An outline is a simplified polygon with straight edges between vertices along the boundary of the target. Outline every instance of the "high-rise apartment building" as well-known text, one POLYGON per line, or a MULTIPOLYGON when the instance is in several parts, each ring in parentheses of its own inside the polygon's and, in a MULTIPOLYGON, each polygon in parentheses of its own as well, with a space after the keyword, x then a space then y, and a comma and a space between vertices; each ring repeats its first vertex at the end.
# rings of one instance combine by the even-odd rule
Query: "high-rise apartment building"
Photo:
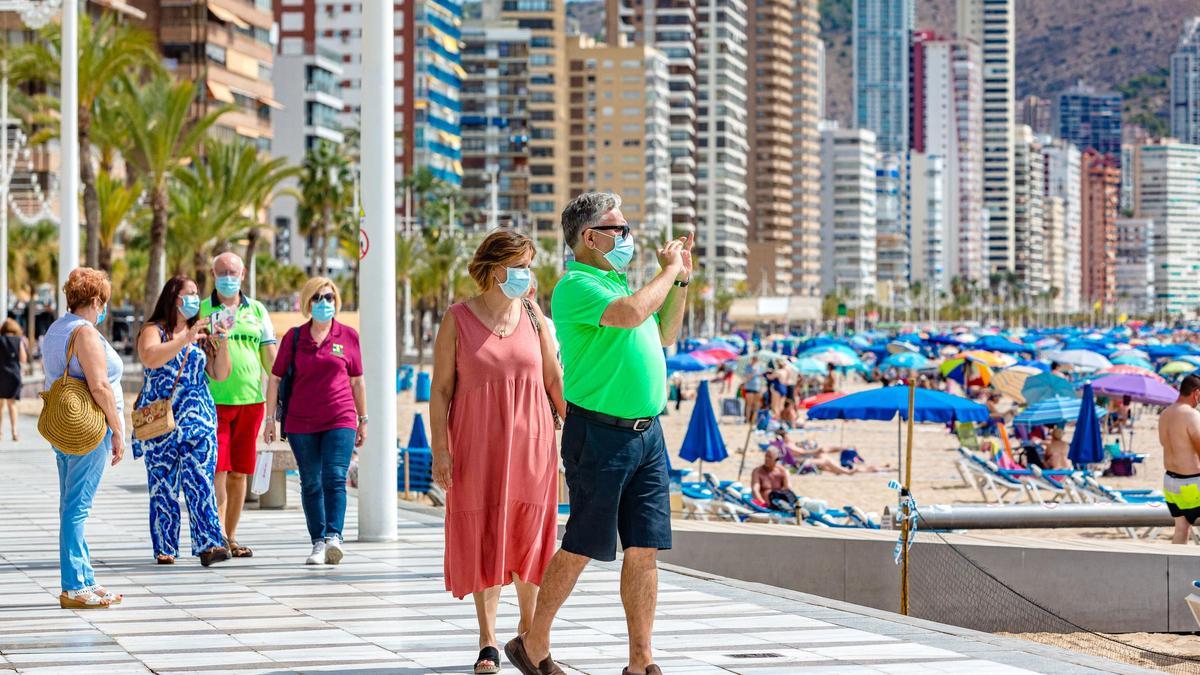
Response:
POLYGON ((1065 304, 1063 295, 1067 282, 1068 259, 1072 256, 1077 260, 1079 255, 1078 248, 1071 250, 1066 245, 1065 214, 1066 210, 1064 200, 1060 197, 1045 195, 1044 200, 1044 212, 1045 272, 1048 285, 1049 301, 1048 308, 1054 312, 1063 312, 1065 304))
MULTIPOLYGON (((463 177, 459 94, 464 74, 460 51, 463 0, 394 0, 396 57, 393 93, 397 139, 394 152, 397 182, 425 167, 436 177, 454 186, 461 185, 463 177)), ((336 55, 343 72, 341 84, 345 105, 339 119, 343 130, 359 129, 361 102, 368 93, 362 91, 362 0, 274 0, 281 52, 288 53, 319 49, 336 55)), ((397 199, 397 213, 403 213, 405 198, 397 199)))
POLYGON ((876 163, 876 246, 878 279, 885 291, 880 294, 880 301, 889 302, 908 285, 911 262, 911 241, 909 199, 911 192, 909 182, 910 170, 908 152, 889 153, 879 152, 876 163))
POLYGON ((559 215, 568 201, 568 152, 565 42, 567 38, 565 0, 506 0, 500 3, 500 18, 516 21, 517 27, 529 30, 531 35, 529 47, 529 99, 528 103, 530 134, 529 146, 530 192, 529 207, 532 214, 534 232, 562 237, 559 215))
POLYGON ((1153 143, 1153 139, 1149 133, 1144 127, 1134 124, 1122 125, 1120 209, 1122 213, 1135 213, 1139 210, 1138 197, 1138 187, 1140 183, 1141 149, 1145 146, 1153 143))
POLYGON ((602 190, 615 192, 622 197, 622 212, 632 227, 660 241, 670 227, 670 158, 668 150, 669 109, 666 59, 657 49, 640 44, 605 45, 585 36, 571 36, 566 44, 569 120, 568 142, 570 149, 568 199, 587 191, 602 190))
POLYGON ((475 229, 492 229, 499 227, 526 229, 532 222, 530 210, 529 89, 529 55, 531 31, 517 27, 516 21, 499 19, 499 7, 493 3, 473 3, 468 5, 463 27, 462 65, 466 74, 460 95, 464 177, 462 190, 469 207, 463 218, 464 226, 475 229))
POLYGON ((1111 307, 1116 299, 1115 263, 1116 259, 1116 220, 1118 216, 1120 171, 1114 160, 1094 150, 1086 150, 1081 157, 1081 249, 1082 297, 1089 311, 1098 301, 1102 307, 1111 307))
POLYGON ((771 296, 791 295, 793 283, 792 259, 794 219, 793 206, 793 84, 794 65, 793 58, 794 0, 748 0, 747 57, 749 149, 747 187, 750 206, 749 254, 747 271, 749 287, 771 296))
POLYGON ((1060 281, 1052 281, 1051 285, 1060 289, 1054 309, 1060 312, 1078 312, 1081 308, 1082 243, 1081 238, 1082 199, 1081 154, 1076 147, 1060 139, 1054 139, 1045 144, 1043 151, 1046 176, 1045 187, 1048 204, 1056 200, 1061 202, 1062 214, 1062 262, 1054 264, 1052 274, 1058 275, 1061 268, 1060 281))
POLYGON ((898 154, 907 151, 909 140, 909 47, 915 19, 914 0, 854 0, 852 45, 854 52, 854 103, 857 126, 872 130, 877 136, 878 152, 898 154))
POLYGON ((1122 97, 1119 93, 1099 91, 1083 82, 1079 82, 1057 95, 1053 110, 1055 135, 1070 142, 1083 150, 1091 149, 1112 157, 1119 165, 1122 139, 1121 127, 1122 97))
MULTIPOLYGON (((344 107, 341 90, 342 73, 337 56, 313 44, 303 45, 288 42, 288 47, 300 49, 297 53, 284 52, 282 43, 274 63, 274 76, 278 84, 274 90, 282 107, 276 114, 272 153, 278 157, 285 157, 291 165, 301 165, 307 152, 322 143, 340 144, 345 141, 339 117, 344 107)), ((274 254, 277 259, 307 269, 315 253, 311 241, 305 241, 299 228, 298 201, 294 195, 283 192, 270 206, 270 218, 274 228, 274 254)), ((336 275, 345 271, 346 260, 331 254, 328 258, 330 268, 320 273, 336 275)), ((284 185, 295 188, 297 181, 290 178, 284 185)))
POLYGON ((1037 136, 1051 135, 1053 118, 1051 101, 1047 99, 1033 95, 1028 95, 1021 101, 1020 108, 1019 123, 1031 127, 1037 136))
POLYGON ((1017 130, 1014 151, 1014 223, 1016 247, 1015 262, 1015 272, 1024 292, 1030 297, 1038 297, 1050 291, 1046 264, 1047 244, 1045 238, 1044 206, 1045 190, 1045 169, 1042 145, 1029 126, 1021 124, 1017 130))
POLYGON ((729 290, 746 279, 747 241, 749 223, 746 179, 749 147, 746 109, 748 101, 747 60, 747 7, 744 0, 702 0, 698 8, 697 35, 697 117, 698 145, 697 192, 699 209, 698 236, 699 258, 718 291, 729 290))
POLYGON ((834 294, 859 308, 876 295, 876 235, 875 231, 876 169, 875 133, 865 129, 838 129, 836 123, 823 123, 821 131, 821 212, 822 290, 825 295, 834 294))
POLYGON ((1139 218, 1119 218, 1116 223, 1117 242, 1116 275, 1117 308, 1120 312, 1132 316, 1145 316, 1155 312, 1155 281, 1154 238, 1155 224, 1153 219, 1139 218))
POLYGON ((1187 19, 1170 61, 1169 99, 1170 135, 1184 143, 1200 144, 1200 16, 1187 19))
POLYGON ((670 119, 669 150, 671 157, 671 186, 673 231, 695 231, 697 220, 697 56, 697 0, 606 0, 606 41, 611 44, 618 44, 619 36, 624 35, 629 43, 655 47, 667 57, 670 119))
POLYGON ((988 213, 987 258, 991 270, 1012 270, 1015 265, 1015 238, 1013 204, 1014 182, 1014 145, 1015 123, 1014 111, 1015 49, 1014 0, 958 0, 957 10, 958 36, 979 43, 982 52, 984 151, 984 206, 988 213))
MULTIPOLYGON (((942 159, 943 168, 939 175, 946 183, 940 190, 949 209, 945 216, 944 268, 947 278, 984 280, 988 274, 984 259, 985 229, 983 199, 983 101, 980 47, 973 41, 941 38, 928 31, 914 33, 911 59, 912 79, 911 90, 912 152, 942 159)), ((923 179, 915 169, 911 182, 915 189, 923 179)), ((914 246, 918 226, 914 215, 914 246)), ((913 279, 918 277, 915 259, 913 279)), ((911 210, 916 213, 918 206, 914 203, 911 210)))
POLYGON ((821 295, 820 164, 820 121, 823 117, 824 79, 824 46, 820 36, 820 17, 817 0, 796 0, 793 5, 792 58, 792 207, 793 215, 792 244, 792 282, 794 295, 814 297, 821 295))
POLYGON ((1137 217, 1153 219, 1154 225, 1153 248, 1155 264, 1155 309, 1178 315, 1195 316, 1200 305, 1200 242, 1195 235, 1200 229, 1200 145, 1172 142, 1144 147, 1141 152, 1140 193, 1141 208, 1137 217))
POLYGON ((274 57, 272 34, 274 19, 271 0, 210 0, 206 2, 169 3, 158 0, 128 0, 130 4, 146 15, 137 22, 155 35, 167 68, 179 78, 197 82, 200 92, 192 107, 196 118, 224 105, 234 105, 236 110, 222 116, 211 132, 214 136, 230 139, 238 138, 265 151, 271 150, 273 134, 272 115, 280 106, 275 99, 272 73, 274 57))
POLYGON ((940 155, 929 155, 914 151, 910 155, 911 197, 911 267, 910 280, 913 284, 920 283, 925 289, 939 293, 948 290, 952 274, 949 262, 952 236, 948 222, 953 211, 946 197, 947 188, 954 182, 946 179, 946 159, 940 155))

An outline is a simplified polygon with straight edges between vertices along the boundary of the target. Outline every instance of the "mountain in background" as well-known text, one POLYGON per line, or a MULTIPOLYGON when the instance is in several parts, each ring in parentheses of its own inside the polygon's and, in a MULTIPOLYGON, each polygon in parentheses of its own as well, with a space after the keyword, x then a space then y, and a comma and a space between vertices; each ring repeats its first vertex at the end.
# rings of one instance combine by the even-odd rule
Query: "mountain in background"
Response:
MULTIPOLYGON (((1158 136, 1167 134, 1167 79, 1170 57, 1187 18, 1200 13, 1200 4, 1195 0, 1016 0, 1016 41, 1017 101, 1029 94, 1050 98, 1080 78, 1100 89, 1118 89, 1125 97, 1125 121, 1142 125, 1158 136)), ((852 0, 821 0, 822 32, 827 48, 827 116, 846 125, 852 120, 852 0)), ((949 35, 955 31, 956 0, 918 0, 917 28, 949 35)))

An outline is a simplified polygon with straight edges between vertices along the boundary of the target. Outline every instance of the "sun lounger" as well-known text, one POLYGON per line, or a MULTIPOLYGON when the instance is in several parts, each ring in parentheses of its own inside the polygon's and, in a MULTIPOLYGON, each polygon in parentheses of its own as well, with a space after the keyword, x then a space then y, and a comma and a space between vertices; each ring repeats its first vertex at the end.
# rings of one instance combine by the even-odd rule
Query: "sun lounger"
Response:
POLYGON ((995 463, 984 459, 964 448, 959 448, 960 458, 958 465, 960 473, 968 484, 973 484, 979 489, 985 502, 1000 504, 1016 503, 1017 499, 1008 502, 1008 496, 1014 492, 1032 499, 1025 483, 1020 478, 1001 471, 995 463))

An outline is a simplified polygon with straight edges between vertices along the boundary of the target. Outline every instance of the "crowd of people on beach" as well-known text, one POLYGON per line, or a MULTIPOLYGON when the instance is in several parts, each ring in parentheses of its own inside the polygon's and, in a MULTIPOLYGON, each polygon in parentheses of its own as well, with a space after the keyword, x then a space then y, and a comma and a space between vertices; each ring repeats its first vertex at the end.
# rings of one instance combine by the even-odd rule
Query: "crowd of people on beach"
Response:
MULTIPOLYGON (((475 673, 496 673, 501 666, 495 623, 501 586, 514 584, 520 608, 519 634, 503 645, 508 660, 525 675, 562 673, 550 654, 552 623, 589 560, 613 561, 619 544, 624 551, 621 587, 629 629, 629 674, 660 674, 652 659, 651 636, 657 596, 657 552, 672 546, 668 461, 659 416, 668 407, 664 350, 679 338, 692 271, 692 236, 667 241, 656 253, 661 271, 641 289, 630 289, 625 271, 635 255, 634 238, 613 193, 584 193, 562 211, 563 235, 574 256, 552 294, 553 327, 534 298, 534 241, 513 230, 494 231, 477 247, 468 269, 479 293, 448 308, 436 333, 430 403, 434 480, 446 490, 445 586, 456 599, 472 595, 480 626, 475 673), (559 432, 571 513, 557 547, 559 432)), ((96 582, 83 530, 105 466, 122 462, 130 435, 133 454, 146 462, 154 563, 174 564, 179 556, 180 492, 188 511, 192 552, 204 567, 254 553, 236 537, 249 477, 255 473, 259 445, 286 438, 299 466, 302 504, 312 546, 307 564, 338 564, 342 561, 347 467, 367 432, 363 361, 357 331, 335 319, 342 303, 337 285, 326 277, 311 278, 300 291, 301 312, 308 321, 277 338, 267 308, 242 292, 245 266, 235 254, 223 253, 212 262, 213 290, 204 298, 196 281, 179 275, 166 282, 137 339, 137 354, 144 373, 132 415, 126 416, 122 359, 97 327, 106 320, 112 287, 105 272, 81 267, 71 273, 64 287, 68 311, 46 331, 41 347, 47 386, 71 378, 84 384, 106 427, 98 446, 55 449, 60 485, 60 606, 91 610, 118 605, 124 598, 96 582)))

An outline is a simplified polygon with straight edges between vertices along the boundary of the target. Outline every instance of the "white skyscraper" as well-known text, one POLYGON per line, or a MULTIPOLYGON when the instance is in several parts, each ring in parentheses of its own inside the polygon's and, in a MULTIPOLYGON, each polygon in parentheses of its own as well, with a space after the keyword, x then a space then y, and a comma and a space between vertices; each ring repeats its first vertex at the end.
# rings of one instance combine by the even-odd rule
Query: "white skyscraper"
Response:
POLYGON ((835 123, 826 123, 821 130, 821 244, 822 254, 821 281, 823 294, 836 293, 854 306, 860 306, 876 294, 876 228, 875 211, 876 189, 876 153, 874 132, 862 129, 839 130, 835 123))
POLYGON ((1155 270, 1153 246, 1155 225, 1153 219, 1139 218, 1121 218, 1116 221, 1117 242, 1116 275, 1118 310, 1129 315, 1145 316, 1154 312, 1155 270))
POLYGON ((1170 103, 1169 107, 1171 131, 1171 135, 1185 143, 1200 144, 1200 17, 1194 17, 1187 20, 1176 48, 1171 57, 1170 66, 1170 103))
POLYGON ((956 211, 947 200, 947 190, 955 181, 946 179, 946 162, 942 156, 912 152, 910 158, 911 190, 910 194, 912 233, 911 238, 911 281, 939 293, 949 290, 949 282, 952 275, 949 264, 951 241, 953 237, 950 227, 952 213, 956 211))
POLYGON ((1014 224, 1016 251, 1015 256, 1015 271, 1025 293, 1030 298, 1036 298, 1049 291, 1045 256, 1047 251, 1044 217, 1045 175, 1042 145, 1028 125, 1020 125, 1017 130, 1014 157, 1014 224))
POLYGON ((990 269, 1013 270, 1016 263, 1016 238, 1013 209, 1014 189, 1014 144, 1015 122, 1014 107, 1015 49, 1014 0, 957 0, 958 35, 981 44, 983 61, 984 191, 984 206, 988 211, 987 258, 990 269))
POLYGON ((1080 312, 1082 287, 1081 280, 1081 154, 1076 147, 1062 140, 1054 140, 1043 148, 1046 176, 1046 193, 1048 197, 1061 199, 1063 212, 1062 234, 1064 251, 1062 282, 1055 311, 1066 312, 1080 312))
POLYGON ((698 8, 697 72, 698 108, 698 168, 697 172, 699 216, 697 228, 701 262, 706 275, 715 281, 716 290, 725 290, 746 279, 747 239, 749 225, 746 177, 749 146, 746 113, 747 102, 746 57, 747 6, 743 0, 703 0, 698 8))
POLYGON ((1200 239, 1195 234, 1200 231, 1200 145, 1171 143, 1145 146, 1141 151, 1140 190, 1141 209, 1137 216, 1154 220, 1153 248, 1155 263, 1155 310, 1194 317, 1200 305, 1200 239))

